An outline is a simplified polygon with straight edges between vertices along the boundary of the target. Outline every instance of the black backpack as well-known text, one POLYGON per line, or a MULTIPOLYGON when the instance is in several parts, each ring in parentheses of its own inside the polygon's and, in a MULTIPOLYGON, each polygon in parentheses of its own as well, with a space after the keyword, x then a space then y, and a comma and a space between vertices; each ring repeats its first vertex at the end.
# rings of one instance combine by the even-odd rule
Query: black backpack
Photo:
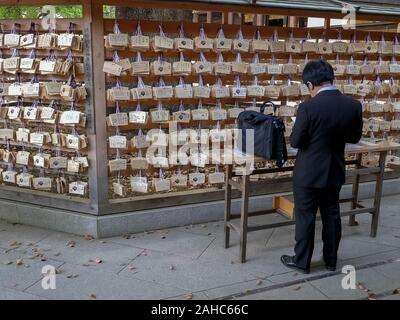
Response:
POLYGON ((254 154, 264 158, 267 160, 276 160, 276 166, 280 168, 284 165, 287 160, 287 151, 285 138, 284 134, 285 130, 284 122, 279 117, 264 114, 265 105, 272 105, 276 111, 276 106, 271 102, 265 102, 261 108, 261 112, 251 111, 244 111, 239 114, 238 119, 239 129, 242 130, 241 146, 239 142, 238 148, 245 153, 247 149, 246 142, 246 129, 254 129, 254 154))

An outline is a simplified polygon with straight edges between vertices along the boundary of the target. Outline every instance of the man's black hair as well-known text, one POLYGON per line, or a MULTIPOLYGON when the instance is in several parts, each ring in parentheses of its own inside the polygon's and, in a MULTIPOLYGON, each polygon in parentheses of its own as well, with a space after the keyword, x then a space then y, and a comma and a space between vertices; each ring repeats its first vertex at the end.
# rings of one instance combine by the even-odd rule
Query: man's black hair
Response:
POLYGON ((321 59, 319 60, 313 60, 308 62, 304 68, 302 76, 303 82, 306 85, 308 81, 314 86, 319 86, 324 83, 328 82, 333 84, 334 78, 334 72, 332 66, 326 61, 321 59))

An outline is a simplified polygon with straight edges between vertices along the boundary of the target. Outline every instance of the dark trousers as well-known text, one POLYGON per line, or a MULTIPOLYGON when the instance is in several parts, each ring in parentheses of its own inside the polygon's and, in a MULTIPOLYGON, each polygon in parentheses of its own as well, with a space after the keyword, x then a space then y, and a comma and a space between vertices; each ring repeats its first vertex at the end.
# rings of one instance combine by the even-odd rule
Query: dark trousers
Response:
POLYGON ((294 193, 296 228, 295 235, 296 244, 295 247, 295 255, 294 262, 300 267, 309 270, 314 247, 315 227, 316 214, 319 207, 323 228, 322 232, 323 248, 323 255, 325 263, 330 266, 336 266, 337 258, 337 253, 341 236, 341 224, 339 200, 339 195, 341 187, 322 189, 310 188, 294 186, 294 193))

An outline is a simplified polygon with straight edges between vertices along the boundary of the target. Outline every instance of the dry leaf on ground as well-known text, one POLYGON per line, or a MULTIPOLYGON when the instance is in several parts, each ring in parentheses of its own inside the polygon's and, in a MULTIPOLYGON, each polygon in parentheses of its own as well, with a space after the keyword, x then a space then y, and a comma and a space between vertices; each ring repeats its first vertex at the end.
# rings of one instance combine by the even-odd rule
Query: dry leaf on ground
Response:
POLYGON ((191 300, 193 298, 193 294, 191 293, 187 293, 189 294, 184 295, 184 298, 187 300, 191 300))

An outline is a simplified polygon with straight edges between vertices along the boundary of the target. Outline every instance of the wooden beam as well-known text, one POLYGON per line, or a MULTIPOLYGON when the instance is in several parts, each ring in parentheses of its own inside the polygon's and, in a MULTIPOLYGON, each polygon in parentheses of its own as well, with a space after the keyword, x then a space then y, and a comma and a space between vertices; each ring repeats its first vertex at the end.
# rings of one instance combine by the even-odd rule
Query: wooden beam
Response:
MULTIPOLYGON (((308 17, 322 17, 342 19, 344 15, 340 12, 319 10, 312 11, 305 9, 293 9, 270 7, 257 5, 253 5, 243 6, 245 5, 203 3, 188 1, 166 1, 144 0, 93 0, 96 2, 107 5, 112 5, 124 7, 135 7, 150 8, 191 10, 214 11, 225 12, 247 13, 271 15, 293 16, 308 17)), ((369 20, 374 21, 378 20, 383 21, 399 21, 399 17, 394 15, 364 14, 358 12, 357 17, 358 20, 369 20)))
POLYGON ((7 1, 2 1, 1 5, 4 6, 32 6, 51 5, 78 5, 82 4, 82 0, 5 0, 7 1))
MULTIPOLYGON (((241 28, 244 36, 247 37, 252 38, 256 29, 259 29, 263 38, 271 37, 275 29, 278 33, 279 37, 286 38, 292 30, 295 38, 304 38, 304 37, 309 29, 312 38, 319 38, 324 32, 328 38, 336 39, 338 28, 333 27, 328 29, 320 28, 311 28, 307 29, 303 28, 295 28, 262 26, 242 25, 241 28)), ((224 32, 227 37, 233 37, 237 34, 238 26, 230 23, 232 21, 230 17, 234 13, 228 13, 228 24, 224 26, 224 32)), ((357 30, 357 37, 360 39, 365 37, 370 33, 372 40, 379 41, 383 31, 369 31, 364 29, 362 30, 357 30)), ((121 32, 132 32, 132 25, 136 24, 138 20, 118 19, 118 22, 121 32)), ((202 23, 183 22, 185 33, 194 35, 195 33, 197 35, 202 23)), ((175 33, 181 24, 179 21, 163 21, 163 30, 167 33, 175 33)), ((145 33, 154 33, 157 29, 157 25, 152 21, 147 20, 145 21, 140 21, 142 31, 145 33)), ((204 25, 207 35, 210 37, 216 36, 221 24, 217 23, 212 23, 204 25)), ((112 32, 114 24, 114 19, 105 19, 104 22, 105 33, 109 33, 112 32)), ((342 30, 342 39, 352 39, 355 30, 342 30)), ((385 38, 387 34, 388 39, 395 36, 396 32, 385 32, 385 38)))
POLYGON ((90 102, 86 109, 89 120, 88 126, 89 152, 89 159, 90 163, 89 172, 89 182, 91 206, 98 208, 98 214, 102 207, 109 203, 108 194, 108 170, 107 165, 108 161, 106 152, 107 148, 107 135, 106 124, 105 77, 102 69, 104 61, 104 41, 103 6, 98 3, 94 4, 92 0, 84 0, 84 33, 86 46, 85 50, 88 54, 85 61, 88 77, 86 80, 90 91, 90 102))

